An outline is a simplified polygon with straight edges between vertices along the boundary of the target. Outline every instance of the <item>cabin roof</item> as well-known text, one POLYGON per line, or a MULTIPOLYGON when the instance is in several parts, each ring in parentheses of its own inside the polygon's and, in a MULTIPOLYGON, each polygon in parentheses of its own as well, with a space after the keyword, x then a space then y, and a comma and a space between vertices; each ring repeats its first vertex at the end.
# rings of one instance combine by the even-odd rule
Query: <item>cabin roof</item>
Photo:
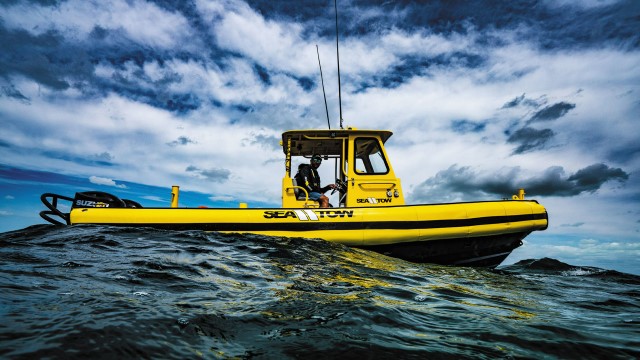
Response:
POLYGON ((349 128, 336 130, 324 129, 294 130, 287 131, 282 134, 282 146, 285 153, 288 140, 291 139, 291 156, 310 156, 315 154, 328 155, 340 155, 342 152, 342 140, 346 139, 350 136, 378 136, 384 144, 392 134, 392 131, 382 130, 362 130, 349 128))

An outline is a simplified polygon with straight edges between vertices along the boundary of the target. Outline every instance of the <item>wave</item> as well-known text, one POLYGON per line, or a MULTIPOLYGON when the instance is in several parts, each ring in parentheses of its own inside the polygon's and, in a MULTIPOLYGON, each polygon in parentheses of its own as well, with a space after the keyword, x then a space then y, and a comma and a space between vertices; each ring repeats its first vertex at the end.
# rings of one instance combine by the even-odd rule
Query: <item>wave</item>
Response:
MULTIPOLYGON (((326 255, 335 254, 337 250, 351 252, 364 253, 376 259, 381 255, 364 250, 360 250, 316 239, 296 238, 282 238, 258 235, 209 233, 200 231, 178 231, 139 227, 119 227, 95 225, 82 225, 69 227, 46 225, 35 225, 22 229, 0 234, 0 248, 9 244, 26 246, 35 245, 53 247, 62 247, 69 244, 89 244, 93 247, 108 249, 126 248, 134 244, 144 246, 145 239, 154 239, 146 245, 162 243, 191 244, 185 251, 192 252, 208 252, 207 248, 200 248, 196 245, 211 245, 210 240, 246 241, 261 245, 260 247, 239 245, 237 250, 247 251, 251 254, 265 253, 285 259, 312 260, 308 255, 312 255, 319 261, 330 261, 326 255)), ((640 276, 594 267, 568 264, 552 258, 545 257, 538 259, 526 259, 510 265, 503 265, 494 270, 497 273, 527 274, 594 277, 613 279, 632 284, 640 284, 640 276)), ((47 261, 29 255, 22 254, 22 261, 29 262, 47 261)), ((404 261, 388 258, 392 261, 404 261)))
POLYGON ((311 357, 502 358, 590 357, 631 358, 640 356, 637 332, 640 293, 637 277, 608 270, 571 265, 549 258, 522 261, 496 270, 411 263, 372 252, 314 239, 86 225, 66 227, 40 225, 0 234, 0 291, 7 310, 0 326, 0 358, 73 358, 83 353, 111 357, 175 358, 196 357, 282 358, 311 357))

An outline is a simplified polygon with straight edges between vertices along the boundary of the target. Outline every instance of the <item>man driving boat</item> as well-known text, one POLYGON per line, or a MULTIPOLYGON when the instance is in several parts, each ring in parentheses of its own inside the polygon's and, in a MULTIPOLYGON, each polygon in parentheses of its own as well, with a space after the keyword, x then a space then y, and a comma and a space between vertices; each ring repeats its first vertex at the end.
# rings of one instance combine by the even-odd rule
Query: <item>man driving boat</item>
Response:
POLYGON ((296 178, 298 178, 298 184, 307 190, 310 200, 318 201, 321 208, 325 208, 329 207, 329 198, 323 194, 330 189, 336 188, 336 184, 330 184, 324 187, 320 187, 320 177, 317 170, 321 164, 322 160, 321 156, 317 155, 313 155, 310 161, 310 165, 303 164, 299 168, 296 178))

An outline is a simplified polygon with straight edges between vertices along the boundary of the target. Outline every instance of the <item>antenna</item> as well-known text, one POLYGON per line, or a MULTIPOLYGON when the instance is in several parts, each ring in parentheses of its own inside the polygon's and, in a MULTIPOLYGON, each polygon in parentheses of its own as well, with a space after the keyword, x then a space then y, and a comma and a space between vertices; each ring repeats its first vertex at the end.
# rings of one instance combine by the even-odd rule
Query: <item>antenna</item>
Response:
POLYGON ((338 19, 337 4, 337 0, 334 0, 335 13, 336 25, 336 43, 337 63, 338 77, 339 99, 339 111, 340 119, 340 129, 343 129, 342 106, 341 105, 341 95, 340 72, 339 54, 338 25, 338 19))
POLYGON ((328 125, 328 128, 331 129, 328 109, 326 96, 324 84, 322 71, 319 53, 318 46, 316 43, 316 48, 317 52, 318 60, 320 71, 322 86, 323 93, 325 105, 326 112, 328 125))

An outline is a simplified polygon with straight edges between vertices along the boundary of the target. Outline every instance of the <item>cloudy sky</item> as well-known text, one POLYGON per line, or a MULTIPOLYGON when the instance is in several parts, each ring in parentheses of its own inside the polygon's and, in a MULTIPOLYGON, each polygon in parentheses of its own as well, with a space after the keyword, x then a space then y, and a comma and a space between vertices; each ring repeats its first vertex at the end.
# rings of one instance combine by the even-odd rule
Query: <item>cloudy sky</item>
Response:
MULTIPOLYGON (((273 1, 207 0, 174 1, 162 0, 4 0, 0 6, 0 231, 10 231, 40 222, 40 193, 53 192, 69 195, 81 190, 104 190, 149 206, 168 206, 171 185, 181 185, 181 206, 234 206, 244 200, 252 207, 279 206, 284 157, 278 143, 282 130, 327 127, 316 48, 320 51, 332 128, 339 127, 334 5, 332 0, 273 1)), ((550 215, 550 229, 530 235, 507 261, 548 256, 577 265, 597 266, 640 274, 640 179, 640 2, 636 0, 384 1, 339 0, 339 10, 343 116, 345 125, 394 131, 386 147, 410 204, 509 198, 519 187, 546 206, 550 215)), ((326 182, 334 176, 330 172, 322 175, 326 182)))

